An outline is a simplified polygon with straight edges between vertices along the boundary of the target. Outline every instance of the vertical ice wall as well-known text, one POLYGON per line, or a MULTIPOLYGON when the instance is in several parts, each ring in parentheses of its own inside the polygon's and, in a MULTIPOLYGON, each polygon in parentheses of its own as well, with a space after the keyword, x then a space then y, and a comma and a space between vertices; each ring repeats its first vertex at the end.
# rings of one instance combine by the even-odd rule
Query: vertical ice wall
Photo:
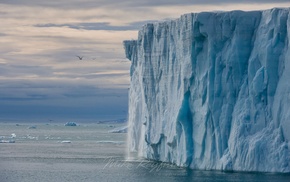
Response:
POLYGON ((248 12, 237 11, 225 12, 209 12, 183 15, 177 20, 145 25, 139 32, 138 40, 124 42, 127 58, 131 60, 131 83, 129 101, 129 147, 131 151, 138 152, 139 156, 161 161, 174 163, 180 166, 188 166, 192 168, 253 171, 290 172, 290 155, 289 151, 290 127, 290 22, 290 9, 276 9, 248 12))

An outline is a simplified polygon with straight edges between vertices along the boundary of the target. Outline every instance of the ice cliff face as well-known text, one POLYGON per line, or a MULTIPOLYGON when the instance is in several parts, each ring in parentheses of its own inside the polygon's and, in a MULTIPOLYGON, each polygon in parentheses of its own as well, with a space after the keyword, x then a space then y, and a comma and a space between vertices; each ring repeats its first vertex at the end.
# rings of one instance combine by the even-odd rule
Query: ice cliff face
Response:
POLYGON ((131 60, 131 82, 129 102, 129 146, 131 151, 137 151, 140 156, 150 159, 174 163, 180 166, 188 166, 192 168, 203 169, 250 171, 290 172, 290 154, 289 150, 290 128, 290 9, 271 9, 273 10, 246 12, 239 11, 225 12, 209 12, 183 15, 177 20, 145 25, 139 32, 138 39, 124 42, 127 58, 131 60))

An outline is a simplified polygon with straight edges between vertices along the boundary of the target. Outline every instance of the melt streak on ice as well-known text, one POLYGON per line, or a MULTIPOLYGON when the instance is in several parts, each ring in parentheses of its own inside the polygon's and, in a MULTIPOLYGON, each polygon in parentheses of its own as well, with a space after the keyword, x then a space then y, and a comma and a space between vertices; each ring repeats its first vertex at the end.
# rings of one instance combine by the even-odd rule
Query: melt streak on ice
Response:
POLYGON ((276 8, 270 10, 246 12, 241 11, 196 13, 183 15, 179 19, 160 23, 147 24, 139 31, 138 40, 124 41, 126 57, 131 60, 131 81, 129 101, 129 149, 148 159, 174 163, 180 166, 186 166, 197 169, 206 169, 273 172, 290 172, 290 78, 290 8, 282 9, 276 8))

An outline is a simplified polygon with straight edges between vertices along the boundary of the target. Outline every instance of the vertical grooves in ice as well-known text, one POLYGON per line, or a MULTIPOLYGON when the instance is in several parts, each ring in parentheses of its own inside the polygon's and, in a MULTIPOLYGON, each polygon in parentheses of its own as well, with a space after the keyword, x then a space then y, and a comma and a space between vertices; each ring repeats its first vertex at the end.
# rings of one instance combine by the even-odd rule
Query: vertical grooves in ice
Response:
POLYGON ((289 146, 290 132, 290 75, 290 9, 276 9, 249 12, 235 11, 229 12, 188 14, 182 16, 177 20, 145 25, 139 32, 138 40, 124 42, 127 58, 131 60, 131 81, 129 103, 129 130, 128 139, 130 152, 136 151, 139 156, 151 159, 174 163, 181 166, 188 166, 192 168, 251 171, 290 172, 289 146))

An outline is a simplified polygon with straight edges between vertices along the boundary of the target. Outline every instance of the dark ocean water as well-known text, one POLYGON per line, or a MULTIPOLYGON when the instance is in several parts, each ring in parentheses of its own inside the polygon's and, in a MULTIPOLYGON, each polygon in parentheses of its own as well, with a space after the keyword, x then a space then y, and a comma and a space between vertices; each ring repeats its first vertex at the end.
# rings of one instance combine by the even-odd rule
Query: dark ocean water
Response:
POLYGON ((256 173, 247 173, 211 171, 203 171, 191 170, 164 163, 158 163, 141 159, 126 160, 126 134, 120 133, 107 133, 109 131, 124 124, 85 124, 75 127, 66 127, 61 124, 18 124, 0 123, 0 140, 15 140, 15 143, 0 143, 0 182, 66 182, 64 181, 77 182, 86 181, 91 182, 95 181, 100 182, 104 181, 121 182, 133 182, 138 181, 143 182, 163 181, 168 182, 172 181, 185 182, 189 181, 208 182, 215 182, 213 181, 226 182, 230 181, 237 182, 271 182, 275 181, 284 182, 290 182, 290 174, 256 173), (35 129, 28 129, 29 127, 35 129))

